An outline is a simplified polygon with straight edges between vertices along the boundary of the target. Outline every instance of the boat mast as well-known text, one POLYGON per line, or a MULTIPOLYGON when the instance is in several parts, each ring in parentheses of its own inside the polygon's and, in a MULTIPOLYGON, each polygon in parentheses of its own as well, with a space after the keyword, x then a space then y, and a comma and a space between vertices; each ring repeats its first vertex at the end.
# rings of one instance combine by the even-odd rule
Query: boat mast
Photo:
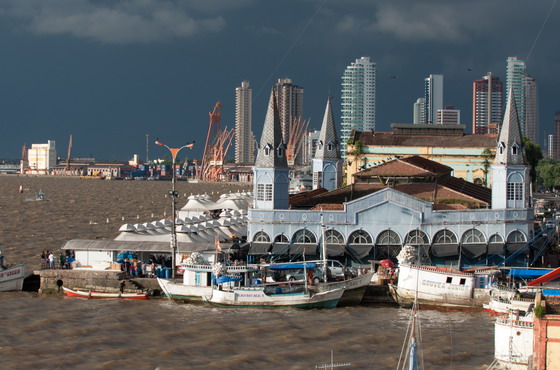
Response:
POLYGON ((327 274, 328 269, 327 260, 327 252, 325 236, 326 235, 323 214, 321 211, 321 224, 322 244, 322 249, 323 269, 323 278, 324 282, 327 282, 328 272, 327 274))

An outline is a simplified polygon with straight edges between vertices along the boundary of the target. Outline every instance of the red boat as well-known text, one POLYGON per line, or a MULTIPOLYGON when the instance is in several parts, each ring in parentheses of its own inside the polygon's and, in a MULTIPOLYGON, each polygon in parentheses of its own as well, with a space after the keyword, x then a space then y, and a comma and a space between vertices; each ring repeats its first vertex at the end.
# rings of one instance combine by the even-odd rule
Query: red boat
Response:
POLYGON ((93 299, 148 299, 148 293, 145 292, 141 293, 112 293, 102 292, 88 291, 74 290, 64 287, 63 286, 64 294, 70 297, 77 297, 93 299))

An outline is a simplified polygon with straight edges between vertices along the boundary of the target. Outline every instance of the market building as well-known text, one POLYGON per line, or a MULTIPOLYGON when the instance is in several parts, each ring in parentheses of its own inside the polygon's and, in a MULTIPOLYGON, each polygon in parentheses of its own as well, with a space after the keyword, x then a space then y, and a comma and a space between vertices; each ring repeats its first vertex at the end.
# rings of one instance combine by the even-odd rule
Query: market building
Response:
MULTIPOLYGON (((320 246, 325 240, 328 256, 345 260, 349 264, 363 264, 369 260, 394 259, 405 244, 418 246, 427 263, 450 266, 486 265, 498 263, 525 246, 533 236, 533 212, 529 202, 529 173, 515 103, 510 93, 501 133, 496 148, 496 136, 476 135, 476 140, 464 139, 465 135, 432 136, 404 135, 405 141, 398 145, 389 146, 385 155, 412 156, 408 158, 388 159, 386 164, 363 172, 353 171, 350 185, 330 191, 319 189, 289 198, 286 181, 287 168, 277 110, 272 96, 269 104, 255 166, 253 207, 248 210, 248 240, 253 243, 249 255, 253 258, 272 256, 277 259, 301 259, 303 254, 308 259, 318 258, 320 246), (452 159, 476 155, 491 144, 496 153, 489 167, 494 182, 492 190, 460 178, 452 159), (418 155, 428 153, 441 160, 436 161, 418 155)), ((354 140, 362 139, 366 149, 373 144, 374 133, 354 133, 354 140)), ((531 252, 516 254, 512 264, 525 264, 531 252)), ((402 134, 386 134, 380 136, 403 138, 402 134)), ((468 171, 471 178, 475 171, 468 171)))

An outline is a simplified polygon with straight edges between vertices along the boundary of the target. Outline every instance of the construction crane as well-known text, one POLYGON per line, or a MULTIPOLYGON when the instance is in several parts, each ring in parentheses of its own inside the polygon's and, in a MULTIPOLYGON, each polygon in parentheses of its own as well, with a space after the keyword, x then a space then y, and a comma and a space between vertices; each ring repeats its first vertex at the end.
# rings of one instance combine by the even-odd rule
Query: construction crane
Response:
POLYGON ((66 165, 64 170, 64 174, 67 175, 69 175, 70 169, 70 163, 72 144, 72 134, 70 134, 68 149, 66 165))
POLYGON ((303 120, 299 117, 298 117, 290 121, 290 127, 288 141, 286 147, 286 151, 287 161, 289 166, 294 166, 295 160, 301 149, 303 142, 303 136, 309 124, 309 118, 307 121, 303 120))
POLYGON ((234 129, 228 130, 227 126, 223 131, 220 126, 222 104, 218 101, 214 107, 213 111, 209 113, 209 124, 206 142, 203 156, 199 170, 197 172, 197 178, 202 181, 222 181, 224 170, 223 165, 234 135, 234 129))

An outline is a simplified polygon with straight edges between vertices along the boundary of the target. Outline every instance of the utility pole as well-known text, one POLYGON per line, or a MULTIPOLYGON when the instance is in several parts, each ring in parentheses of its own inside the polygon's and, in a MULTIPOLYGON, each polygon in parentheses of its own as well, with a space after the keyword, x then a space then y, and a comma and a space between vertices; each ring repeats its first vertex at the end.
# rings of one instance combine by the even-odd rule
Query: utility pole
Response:
POLYGON ((145 135, 146 139, 146 158, 145 163, 148 164, 149 162, 149 134, 147 134, 145 135))

